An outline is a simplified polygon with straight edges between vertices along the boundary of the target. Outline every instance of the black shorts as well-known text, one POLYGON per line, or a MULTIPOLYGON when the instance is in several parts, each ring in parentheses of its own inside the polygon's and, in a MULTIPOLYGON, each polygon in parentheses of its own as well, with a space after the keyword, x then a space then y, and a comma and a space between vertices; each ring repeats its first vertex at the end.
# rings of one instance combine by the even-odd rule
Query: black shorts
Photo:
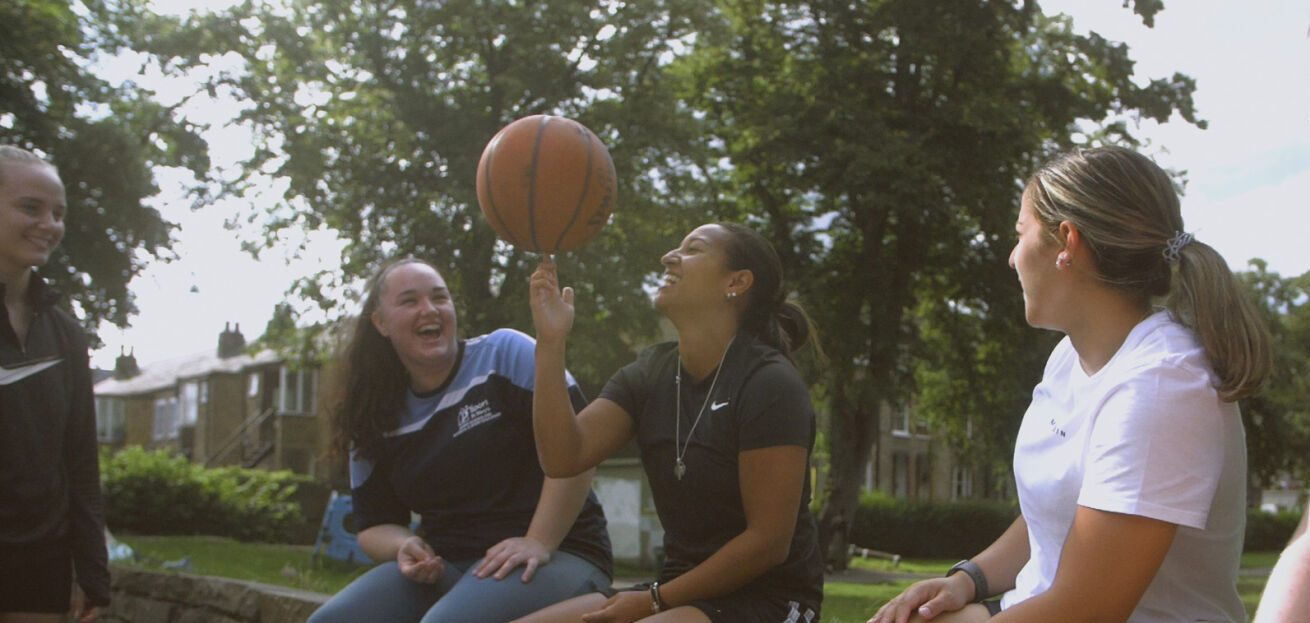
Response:
POLYGON ((72 562, 70 550, 65 540, 54 543, 35 545, 14 545, 0 544, 0 613, 64 613, 69 611, 72 583, 72 562))
MULTIPOLYGON (((773 598, 750 593, 738 592, 721 597, 698 600, 688 605, 701 611, 714 623, 738 623, 744 621, 764 623, 819 623, 819 607, 783 597, 773 598)), ((622 591, 649 591, 651 583, 641 583, 630 587, 601 593, 608 597, 622 591)))
POLYGON ((764 623, 819 623, 819 608, 785 598, 771 598, 753 594, 735 593, 722 597, 695 601, 690 605, 700 610, 714 623, 736 623, 746 621, 764 623))

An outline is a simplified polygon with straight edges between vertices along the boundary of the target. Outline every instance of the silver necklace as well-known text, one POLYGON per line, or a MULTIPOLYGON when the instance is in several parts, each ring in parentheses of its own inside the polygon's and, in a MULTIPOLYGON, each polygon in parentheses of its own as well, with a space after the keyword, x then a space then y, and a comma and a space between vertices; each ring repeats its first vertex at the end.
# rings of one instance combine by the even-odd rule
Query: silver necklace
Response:
POLYGON ((677 480, 681 481, 687 469, 683 459, 688 448, 695 429, 702 417, 706 407, 710 402, 713 396, 714 389, 728 351, 735 340, 735 335, 730 341, 723 353, 709 389, 700 409, 685 441, 680 441, 681 403, 681 379, 683 370, 680 355, 678 359, 678 369, 675 377, 676 393, 675 446, 675 461, 674 474, 677 480))

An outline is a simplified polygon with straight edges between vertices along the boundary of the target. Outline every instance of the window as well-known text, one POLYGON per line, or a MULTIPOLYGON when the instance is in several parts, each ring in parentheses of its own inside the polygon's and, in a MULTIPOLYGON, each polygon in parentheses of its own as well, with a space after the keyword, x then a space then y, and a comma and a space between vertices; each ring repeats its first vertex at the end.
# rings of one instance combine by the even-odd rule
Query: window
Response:
POLYGON ((252 398, 257 397, 259 394, 260 385, 259 372, 251 372, 248 376, 248 396, 252 398))
POLYGON ((158 440, 173 439, 178 437, 179 422, 178 413, 178 400, 176 396, 155 398, 154 406, 153 439, 158 440))
POLYGON ((279 398, 279 410, 285 413, 294 413, 310 415, 315 414, 315 397, 317 386, 317 369, 306 369, 294 370, 284 367, 280 370, 281 394, 279 398))
POLYGON ((967 467, 957 465, 952 470, 952 498, 958 500, 972 498, 973 480, 973 471, 967 467))
POLYGON ((894 497, 901 498, 907 497, 909 492, 909 458, 907 454, 903 453, 894 453, 892 459, 892 493, 894 497))
POLYGON ((911 413, 909 407, 899 407, 892 415, 892 431, 894 435, 901 436, 908 436, 910 432, 911 418, 911 413))
POLYGON ((99 397, 95 399, 96 415, 97 439, 103 443, 115 443, 123 440, 125 433, 125 427, 124 404, 122 399, 118 398, 99 397))
POLYGON ((193 381, 182 384, 182 391, 180 425, 183 426, 194 426, 198 419, 201 390, 199 382, 193 381))

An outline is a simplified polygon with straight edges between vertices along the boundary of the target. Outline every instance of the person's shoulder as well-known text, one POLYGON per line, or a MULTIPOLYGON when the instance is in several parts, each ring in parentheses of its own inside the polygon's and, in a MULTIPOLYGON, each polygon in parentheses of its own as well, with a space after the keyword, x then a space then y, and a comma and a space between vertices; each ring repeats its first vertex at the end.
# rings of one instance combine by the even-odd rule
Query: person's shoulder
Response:
POLYGON ((471 344, 484 342, 495 345, 524 345, 535 346, 535 339, 531 336, 521 331, 511 328, 498 328, 486 334, 468 339, 466 343, 471 344))
POLYGON ((1121 361, 1114 362, 1119 375, 1122 379, 1185 376, 1199 376, 1213 382, 1214 372, 1204 348, 1194 331, 1178 322, 1165 312, 1160 312, 1143 321, 1130 337, 1121 361))

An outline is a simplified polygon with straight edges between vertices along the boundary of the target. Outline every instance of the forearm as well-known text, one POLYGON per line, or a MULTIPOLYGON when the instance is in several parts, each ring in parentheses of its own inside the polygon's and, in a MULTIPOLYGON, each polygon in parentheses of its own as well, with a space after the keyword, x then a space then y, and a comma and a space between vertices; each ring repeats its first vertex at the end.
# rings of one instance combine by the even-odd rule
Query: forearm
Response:
POLYGON ((987 580, 989 594, 978 598, 984 598, 1003 593, 1014 588, 1017 575, 1030 558, 1029 538, 1026 522, 1021 514, 997 540, 972 559, 982 570, 987 580))
POLYGON ((526 536, 540 542, 552 551, 556 550, 573 525, 588 495, 594 470, 589 470, 580 475, 565 479, 546 478, 543 483, 541 495, 526 536))
POLYGON ((1310 610, 1310 537, 1301 534, 1284 550, 1269 577, 1253 623, 1291 623, 1305 616, 1310 610))
MULTIPOLYGON (((779 546, 780 539, 752 532, 749 528, 728 542, 705 561, 673 580, 661 584, 660 593, 667 609, 687 604, 697 600, 727 595, 749 583, 785 560, 788 548, 779 546)), ((790 544, 789 536, 781 543, 790 544)))
POLYGON ((359 532, 357 538, 360 547, 371 559, 377 562, 395 560, 403 542, 416 535, 408 527, 395 524, 382 524, 373 526, 359 532))
POLYGON ((540 462, 547 476, 558 478, 567 478, 578 475, 593 466, 580 464, 582 437, 568 392, 565 371, 565 342, 561 340, 549 343, 538 341, 535 353, 536 379, 533 401, 534 435, 540 462))

